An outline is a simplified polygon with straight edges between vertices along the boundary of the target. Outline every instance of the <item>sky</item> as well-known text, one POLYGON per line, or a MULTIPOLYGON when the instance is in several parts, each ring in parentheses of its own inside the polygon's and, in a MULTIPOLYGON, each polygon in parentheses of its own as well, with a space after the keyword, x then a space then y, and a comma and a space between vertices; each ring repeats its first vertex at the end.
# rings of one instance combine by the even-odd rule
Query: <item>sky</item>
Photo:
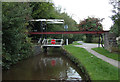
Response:
POLYGON ((53 0, 54 3, 56 7, 61 7, 62 9, 61 13, 62 12, 64 12, 64 11, 68 13, 68 15, 72 17, 77 23, 80 23, 80 20, 83 20, 89 16, 92 17, 102 18, 100 19, 104 18, 103 23, 102 21, 103 29, 105 30, 109 30, 111 26, 113 23, 110 17, 113 15, 112 11, 113 7, 110 3, 109 5, 109 0, 53 0))

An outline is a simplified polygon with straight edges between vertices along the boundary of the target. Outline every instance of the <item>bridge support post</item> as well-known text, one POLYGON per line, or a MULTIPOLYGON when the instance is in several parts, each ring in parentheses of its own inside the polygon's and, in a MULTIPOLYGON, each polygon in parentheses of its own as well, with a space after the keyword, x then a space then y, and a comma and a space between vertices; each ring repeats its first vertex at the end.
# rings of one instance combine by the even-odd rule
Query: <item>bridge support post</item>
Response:
POLYGON ((68 39, 66 39, 66 45, 68 45, 68 39))

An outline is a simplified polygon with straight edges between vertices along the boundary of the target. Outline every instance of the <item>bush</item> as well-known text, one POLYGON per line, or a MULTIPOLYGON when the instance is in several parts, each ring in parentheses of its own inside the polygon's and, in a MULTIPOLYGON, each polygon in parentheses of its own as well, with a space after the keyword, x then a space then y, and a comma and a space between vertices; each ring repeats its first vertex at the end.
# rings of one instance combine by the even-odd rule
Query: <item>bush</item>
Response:
POLYGON ((99 37, 95 37, 92 39, 92 43, 98 43, 99 41, 99 37))
POLYGON ((3 69, 9 69, 11 65, 15 64, 20 60, 27 58, 30 56, 31 56, 32 48, 32 44, 30 42, 31 40, 25 32, 27 31, 26 26, 27 21, 28 23, 27 18, 31 17, 29 16, 31 12, 31 9, 33 8, 30 8, 28 3, 7 3, 7 2, 2 4, 3 12, 2 16, 3 20, 3 27, 2 32, 3 30, 2 45, 2 65, 3 69))
POLYGON ((87 43, 91 43, 92 41, 92 35, 90 34, 86 34, 86 38, 85 42, 87 43))

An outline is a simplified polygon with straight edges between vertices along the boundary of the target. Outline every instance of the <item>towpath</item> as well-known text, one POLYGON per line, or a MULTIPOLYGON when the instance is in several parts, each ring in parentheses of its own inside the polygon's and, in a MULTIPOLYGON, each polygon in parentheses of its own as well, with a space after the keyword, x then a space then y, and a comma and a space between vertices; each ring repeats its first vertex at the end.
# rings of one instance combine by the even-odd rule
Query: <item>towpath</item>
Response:
POLYGON ((101 54, 100 54, 90 48, 94 48, 98 47, 98 44, 86 43, 83 42, 83 41, 79 41, 77 42, 83 45, 75 45, 73 46, 85 48, 86 50, 94 55, 99 58, 113 65, 114 66, 118 67, 119 69, 120 67, 120 62, 113 59, 107 57, 101 54))

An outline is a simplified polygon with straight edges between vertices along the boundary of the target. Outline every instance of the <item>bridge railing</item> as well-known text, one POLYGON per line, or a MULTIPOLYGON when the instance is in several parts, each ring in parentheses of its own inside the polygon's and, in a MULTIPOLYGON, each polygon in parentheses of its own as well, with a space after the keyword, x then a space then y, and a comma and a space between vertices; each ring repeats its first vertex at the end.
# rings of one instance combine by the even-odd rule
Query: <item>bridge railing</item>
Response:
POLYGON ((54 40, 52 39, 45 39, 42 41, 42 45, 61 45, 63 44, 63 39, 54 39, 55 40, 55 44, 52 44, 51 41, 52 40, 54 40))

